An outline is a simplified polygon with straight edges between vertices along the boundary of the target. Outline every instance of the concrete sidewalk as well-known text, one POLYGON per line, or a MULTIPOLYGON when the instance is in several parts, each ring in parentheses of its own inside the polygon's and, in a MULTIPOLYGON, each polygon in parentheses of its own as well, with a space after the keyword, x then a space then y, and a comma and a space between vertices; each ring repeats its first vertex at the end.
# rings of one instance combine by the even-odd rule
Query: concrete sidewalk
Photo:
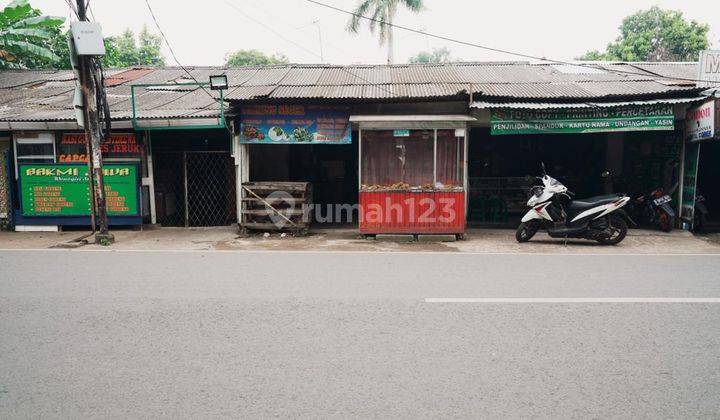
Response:
MULTIPOLYGON (((385 242, 362 238, 355 229, 314 229, 308 237, 281 236, 275 233, 266 238, 261 234, 243 237, 239 235, 235 226, 210 228, 168 228, 150 227, 143 230, 112 230, 117 240, 114 245, 107 247, 92 244, 77 248, 83 250, 109 249, 114 250, 251 250, 255 251, 272 250, 285 251, 442 252, 496 253, 625 254, 629 253, 648 254, 720 254, 720 234, 696 236, 684 231, 677 230, 670 233, 646 230, 631 230, 625 240, 617 246, 601 246, 593 241, 569 240, 566 246, 563 240, 552 239, 544 234, 538 234, 530 243, 520 244, 515 241, 513 229, 469 229, 466 240, 454 242, 408 243, 385 242)), ((50 248, 79 237, 86 233, 81 231, 57 232, 0 232, 0 249, 41 249, 50 248)))

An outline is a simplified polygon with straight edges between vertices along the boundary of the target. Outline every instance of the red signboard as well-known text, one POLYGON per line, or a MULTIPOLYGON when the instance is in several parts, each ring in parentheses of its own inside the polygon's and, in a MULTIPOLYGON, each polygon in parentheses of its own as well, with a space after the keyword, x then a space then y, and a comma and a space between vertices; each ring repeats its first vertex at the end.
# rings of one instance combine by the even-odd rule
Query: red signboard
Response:
POLYGON ((384 191, 380 192, 360 192, 360 233, 367 234, 399 233, 412 234, 463 234, 465 229, 465 192, 403 192, 384 191))
MULTIPOLYGON (((131 133, 124 134, 110 134, 109 138, 101 144, 101 150, 104 158, 129 159, 137 159, 141 157, 142 148, 138 143, 135 135, 131 133)), ((58 148, 58 163, 72 163, 87 162, 85 133, 67 133, 63 135, 58 148)))

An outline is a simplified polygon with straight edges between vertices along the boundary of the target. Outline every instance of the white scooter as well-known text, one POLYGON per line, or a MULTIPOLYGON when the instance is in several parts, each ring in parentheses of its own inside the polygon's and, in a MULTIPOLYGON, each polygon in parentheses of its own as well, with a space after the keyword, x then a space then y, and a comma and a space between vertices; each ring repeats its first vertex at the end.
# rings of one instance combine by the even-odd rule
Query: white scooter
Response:
POLYGON ((542 163, 543 176, 538 178, 544 185, 531 187, 530 197, 527 203, 531 208, 522 219, 516 233, 517 242, 527 242, 534 236, 539 229, 544 229, 552 238, 580 238, 595 240, 604 245, 615 245, 621 242, 626 236, 628 227, 627 222, 632 222, 627 214, 621 209, 630 199, 627 195, 621 194, 604 195, 581 200, 572 199, 573 194, 565 186, 547 174, 542 163))

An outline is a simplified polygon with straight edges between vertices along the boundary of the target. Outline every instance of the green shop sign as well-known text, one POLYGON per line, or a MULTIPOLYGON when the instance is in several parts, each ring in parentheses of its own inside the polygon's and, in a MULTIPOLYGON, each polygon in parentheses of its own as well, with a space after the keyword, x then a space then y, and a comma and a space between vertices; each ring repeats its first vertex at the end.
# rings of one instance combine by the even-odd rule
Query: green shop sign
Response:
MULTIPOLYGON (((19 167, 22 212, 23 216, 89 216, 91 212, 91 198, 88 182, 88 168, 86 164, 24 164, 19 167)), ((108 216, 138 216, 138 177, 137 166, 132 164, 107 164, 103 167, 108 216)))
POLYGON ((674 117, 672 105, 650 105, 626 107, 540 110, 529 110, 501 109, 493 110, 491 114, 491 135, 533 134, 554 133, 587 133, 637 131, 674 130, 674 117))

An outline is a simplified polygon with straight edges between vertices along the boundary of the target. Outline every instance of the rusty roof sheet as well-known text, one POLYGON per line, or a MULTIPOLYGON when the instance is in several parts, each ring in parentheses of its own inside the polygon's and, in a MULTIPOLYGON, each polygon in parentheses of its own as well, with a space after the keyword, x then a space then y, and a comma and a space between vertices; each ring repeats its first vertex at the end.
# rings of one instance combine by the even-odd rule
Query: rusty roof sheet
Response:
MULTIPOLYGON (((695 93, 696 63, 584 63, 577 65, 519 62, 380 65, 283 65, 234 68, 218 67, 187 67, 110 69, 106 71, 107 94, 114 119, 127 119, 131 113, 130 86, 139 84, 174 85, 151 88, 136 88, 138 118, 184 118, 188 116, 217 116, 219 110, 204 90, 186 84, 193 79, 186 74, 187 69, 197 80, 206 81, 210 75, 223 73, 228 76, 229 88, 225 95, 226 100, 246 102, 261 100, 305 99, 370 101, 375 100, 401 100, 463 97, 472 91, 476 100, 486 97, 492 100, 540 100, 544 98, 555 100, 600 99, 606 98, 627 99, 691 96, 695 93)), ((0 70, 0 120, 17 121, 73 120, 72 98, 75 86, 74 75, 70 70, 0 70)))
POLYGON ((130 69, 123 71, 118 72, 112 75, 105 77, 105 87, 111 87, 134 81, 154 71, 151 69, 141 68, 139 69, 130 69))

